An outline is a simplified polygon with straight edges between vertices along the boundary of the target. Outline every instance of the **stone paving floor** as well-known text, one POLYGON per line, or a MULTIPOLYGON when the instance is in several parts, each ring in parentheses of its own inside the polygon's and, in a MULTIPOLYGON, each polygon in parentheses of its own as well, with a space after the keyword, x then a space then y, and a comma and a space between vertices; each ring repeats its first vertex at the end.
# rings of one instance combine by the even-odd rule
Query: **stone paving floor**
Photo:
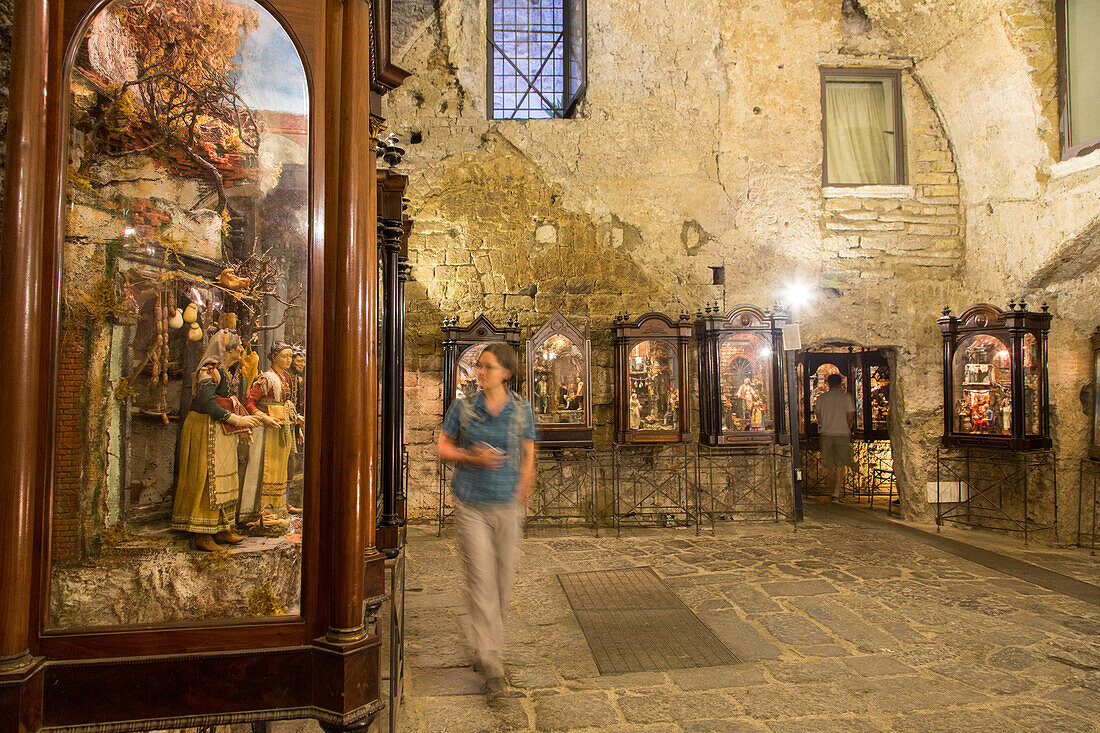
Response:
MULTIPOLYGON (((507 636, 508 685, 504 694, 491 702, 479 692, 480 680, 469 668, 460 562, 450 530, 437 539, 432 528, 410 528, 407 552, 407 680, 401 730, 420 733, 498 731, 998 731, 1100 731, 1100 607, 1040 588, 929 546, 888 526, 863 526, 852 520, 856 510, 810 505, 806 523, 795 530, 788 524, 723 524, 713 536, 683 529, 631 530, 618 538, 608 533, 542 531, 524 540, 507 636), (560 572, 650 566, 745 663, 733 666, 600 676, 555 574, 560 572)), ((1043 548, 974 532, 951 531, 953 538, 1007 551, 1014 556, 1093 583, 1100 579, 1098 559, 1084 550, 1043 548)))

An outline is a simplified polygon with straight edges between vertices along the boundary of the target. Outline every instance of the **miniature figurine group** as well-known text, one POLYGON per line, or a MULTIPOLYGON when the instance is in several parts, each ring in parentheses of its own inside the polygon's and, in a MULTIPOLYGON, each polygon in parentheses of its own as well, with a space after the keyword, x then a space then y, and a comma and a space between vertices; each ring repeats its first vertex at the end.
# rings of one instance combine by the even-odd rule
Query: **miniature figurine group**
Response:
POLYGON ((193 377, 191 406, 181 431, 176 489, 171 528, 192 534, 196 549, 211 551, 218 549, 218 543, 237 544, 245 539, 235 528, 286 526, 288 514, 302 512, 287 501, 288 465, 302 443, 305 351, 283 342, 276 342, 269 351, 270 369, 255 376, 242 404, 239 398, 240 363, 245 351, 239 335, 231 330, 221 329, 212 336, 193 377), (238 443, 250 446, 242 483, 239 471, 238 443))

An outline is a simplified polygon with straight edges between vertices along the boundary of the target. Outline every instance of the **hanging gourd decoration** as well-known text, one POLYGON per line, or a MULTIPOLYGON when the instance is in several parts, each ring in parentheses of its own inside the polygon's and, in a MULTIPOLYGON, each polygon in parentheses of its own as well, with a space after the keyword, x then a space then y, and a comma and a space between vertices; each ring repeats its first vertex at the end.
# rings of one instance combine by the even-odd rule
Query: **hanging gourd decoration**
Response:
POLYGON ((168 324, 172 329, 180 329, 184 324, 183 311, 177 307, 173 314, 169 319, 168 324))
POLYGON ((188 334, 188 340, 197 342, 202 340, 203 334, 202 328, 200 326, 197 322, 192 322, 188 334))
MULTIPOLYGON (((192 302, 187 305, 182 314, 183 321, 187 323, 195 324, 198 317, 198 307, 196 303, 192 302)), ((188 338, 191 338, 190 334, 188 338)))

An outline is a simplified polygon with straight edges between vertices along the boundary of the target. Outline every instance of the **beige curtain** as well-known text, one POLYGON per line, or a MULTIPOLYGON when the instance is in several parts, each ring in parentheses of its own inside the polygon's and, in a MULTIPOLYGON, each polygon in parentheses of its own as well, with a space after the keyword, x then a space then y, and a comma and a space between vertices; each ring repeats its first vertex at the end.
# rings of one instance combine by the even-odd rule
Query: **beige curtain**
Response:
POLYGON ((892 121, 892 110, 888 104, 885 81, 826 81, 827 175, 830 184, 895 184, 894 175, 892 121))
POLYGON ((1100 0, 1070 0, 1067 4, 1067 29, 1069 54, 1070 136, 1070 145, 1077 145, 1100 137, 1100 55, 1097 51, 1097 38, 1100 33, 1100 0))

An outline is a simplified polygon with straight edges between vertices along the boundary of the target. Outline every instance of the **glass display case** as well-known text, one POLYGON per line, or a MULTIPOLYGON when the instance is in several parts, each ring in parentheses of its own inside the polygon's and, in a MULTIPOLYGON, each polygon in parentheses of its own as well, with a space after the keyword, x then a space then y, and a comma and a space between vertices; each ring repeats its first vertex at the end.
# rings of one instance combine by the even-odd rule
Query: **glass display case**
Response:
POLYGON ((694 327, 699 349, 700 442, 709 445, 723 445, 786 442, 785 411, 783 407, 782 350, 782 329, 788 320, 785 312, 764 310, 751 305, 740 305, 721 316, 716 307, 698 315, 694 327))
POLYGON ((13 316, 0 325, 7 342, 16 344, 0 459, 6 470, 0 531, 0 730, 177 730, 302 717, 319 718, 329 730, 366 729, 382 706, 376 615, 385 598, 385 563, 373 533, 378 485, 375 333, 377 253, 374 224, 345 212, 375 212, 376 176, 373 140, 382 124, 381 98, 405 73, 370 55, 388 44, 389 2, 342 4, 334 0, 49 0, 15 3, 11 105, 9 175, 5 203, 0 299, 13 316), (362 38, 359 45, 335 54, 325 38, 362 38))
POLYGON ((873 441, 889 439, 890 390, 891 374, 886 352, 880 349, 869 349, 853 346, 833 346, 803 352, 799 366, 799 397, 802 403, 802 435, 813 438, 820 434, 814 409, 818 397, 827 390, 827 380, 830 374, 841 374, 842 387, 851 394, 855 405, 855 422, 852 429, 852 439, 873 441))
POLYGON ((974 305, 955 318, 947 308, 938 320, 943 338, 945 420, 944 445, 1000 446, 1020 450, 1050 448, 1047 385, 1047 338, 1051 317, 1044 304, 1041 312, 1028 311, 1024 303, 1013 302, 1005 312, 989 304, 974 305))
POLYGON ((538 447, 592 447, 592 434, 590 386, 590 341, 561 314, 557 313, 528 341, 526 390, 534 411, 538 447))
POLYGON ((616 424, 615 441, 621 443, 653 443, 686 441, 689 435, 689 417, 686 358, 692 329, 685 312, 678 321, 659 313, 648 313, 630 322, 625 315, 617 316, 613 327, 616 385, 616 424))
POLYGON ((1100 326, 1090 338, 1091 409, 1090 438, 1088 453, 1089 457, 1094 460, 1100 460, 1100 326))
MULTIPOLYGON (((445 415, 454 400, 472 397, 478 390, 476 378, 476 362, 488 343, 503 342, 513 346, 519 359, 521 339, 518 324, 514 317, 509 319, 504 328, 497 328, 487 316, 479 315, 468 327, 460 328, 456 317, 445 320, 443 329, 444 375, 443 410, 445 415)), ((519 374, 515 374, 509 385, 512 390, 518 390, 519 374)))

